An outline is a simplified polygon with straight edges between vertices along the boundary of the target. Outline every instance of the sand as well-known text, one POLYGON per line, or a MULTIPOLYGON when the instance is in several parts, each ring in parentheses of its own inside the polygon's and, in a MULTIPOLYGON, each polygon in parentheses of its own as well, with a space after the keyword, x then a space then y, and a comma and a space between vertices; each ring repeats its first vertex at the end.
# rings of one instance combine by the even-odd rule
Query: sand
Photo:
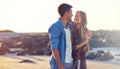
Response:
POLYGON ((88 69, 120 69, 120 65, 108 64, 100 62, 87 61, 87 65, 88 69))
MULTIPOLYGON (((50 56, 22 56, 8 55, 3 55, 5 56, 0 56, 0 69, 50 69, 49 62, 50 56), (18 63, 21 61, 26 59, 26 60, 30 60, 34 62, 35 63, 18 63)), ((88 69, 120 69, 120 65, 108 64, 103 63, 99 62, 87 61, 87 63, 88 69)))

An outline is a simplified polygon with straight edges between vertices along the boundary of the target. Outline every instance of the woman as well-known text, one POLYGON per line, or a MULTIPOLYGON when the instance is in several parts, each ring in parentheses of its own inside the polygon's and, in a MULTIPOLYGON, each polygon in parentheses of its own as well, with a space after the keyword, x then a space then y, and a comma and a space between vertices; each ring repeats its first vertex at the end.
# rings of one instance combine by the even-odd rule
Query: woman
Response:
POLYGON ((86 14, 85 13, 81 11, 77 11, 75 15, 74 21, 74 25, 71 29, 72 35, 72 40, 73 50, 72 54, 74 61, 74 63, 73 68, 76 69, 87 69, 86 66, 86 54, 89 49, 89 41, 92 36, 92 34, 86 27, 87 23, 86 14), (80 63, 78 63, 79 61, 80 59, 80 63))

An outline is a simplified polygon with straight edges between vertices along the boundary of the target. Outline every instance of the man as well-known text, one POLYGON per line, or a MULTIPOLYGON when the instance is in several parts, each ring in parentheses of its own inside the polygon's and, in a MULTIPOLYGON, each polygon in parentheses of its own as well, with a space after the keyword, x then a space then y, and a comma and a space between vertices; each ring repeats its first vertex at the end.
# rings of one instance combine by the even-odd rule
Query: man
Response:
POLYGON ((49 31, 50 43, 51 44, 50 47, 51 45, 52 54, 50 63, 51 69, 71 69, 72 67, 72 63, 73 61, 71 53, 72 53, 72 49, 71 38, 70 30, 67 26, 67 25, 70 21, 72 16, 73 16, 72 12, 72 8, 71 10, 72 6, 71 5, 64 3, 60 5, 59 4, 58 11, 58 12, 60 16, 59 20, 50 27, 48 33, 49 31))

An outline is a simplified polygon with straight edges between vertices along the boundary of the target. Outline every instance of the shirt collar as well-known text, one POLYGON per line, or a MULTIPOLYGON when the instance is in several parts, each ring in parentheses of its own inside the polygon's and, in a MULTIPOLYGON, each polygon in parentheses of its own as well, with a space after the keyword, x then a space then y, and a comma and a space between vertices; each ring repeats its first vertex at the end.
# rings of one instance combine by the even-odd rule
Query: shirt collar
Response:
POLYGON ((64 27, 64 25, 60 17, 58 20, 59 22, 62 27, 63 29, 64 27))

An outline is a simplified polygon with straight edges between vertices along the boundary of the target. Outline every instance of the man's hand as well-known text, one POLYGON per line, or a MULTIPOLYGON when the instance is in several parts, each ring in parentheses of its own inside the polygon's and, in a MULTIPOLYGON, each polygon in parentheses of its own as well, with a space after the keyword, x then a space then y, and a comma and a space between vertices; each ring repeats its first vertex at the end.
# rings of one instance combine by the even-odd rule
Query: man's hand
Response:
POLYGON ((60 55, 58 49, 54 49, 56 50, 53 50, 53 52, 56 62, 58 66, 58 69, 64 69, 64 67, 60 58, 60 55))
POLYGON ((58 65, 58 69, 64 69, 64 67, 61 63, 59 67, 58 65))

